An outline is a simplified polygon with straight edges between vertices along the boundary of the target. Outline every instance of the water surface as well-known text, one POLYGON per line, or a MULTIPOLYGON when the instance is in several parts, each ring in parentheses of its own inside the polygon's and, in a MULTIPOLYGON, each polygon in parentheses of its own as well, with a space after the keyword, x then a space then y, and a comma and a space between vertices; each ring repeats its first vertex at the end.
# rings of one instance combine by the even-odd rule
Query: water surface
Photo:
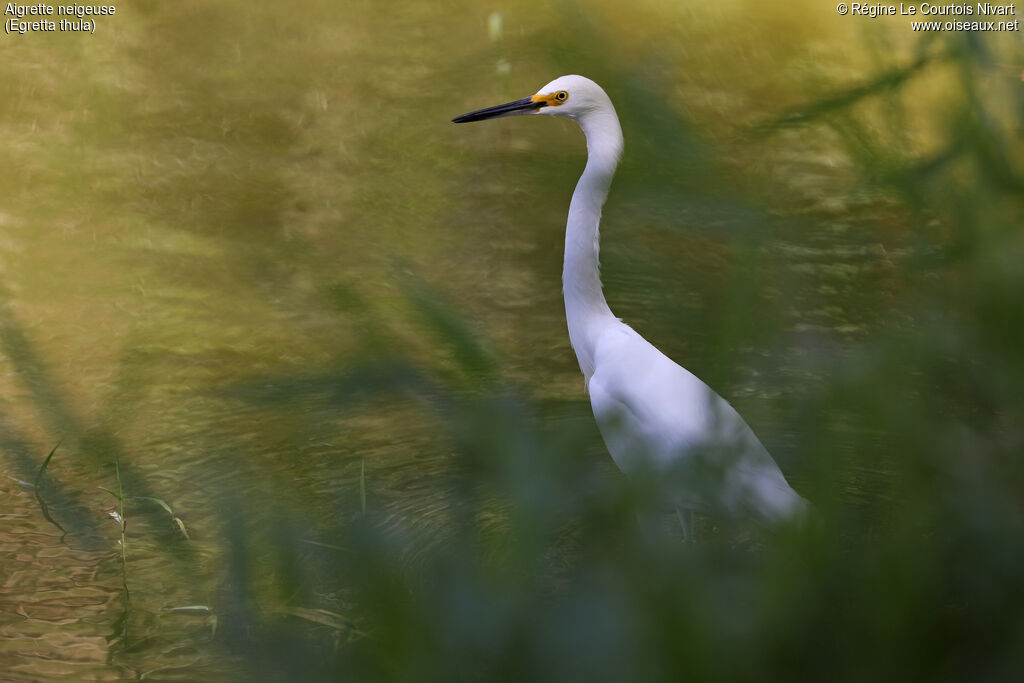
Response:
MULTIPOLYGON (((0 171, 0 442, 4 505, 0 507, 0 666, 12 680, 220 677, 234 667, 213 645, 217 623, 205 610, 168 610, 222 603, 231 524, 253 524, 271 545, 280 536, 330 543, 320 531, 359 515, 361 476, 369 502, 391 524, 429 531, 444 543, 454 446, 430 403, 406 397, 351 398, 353 369, 401 363, 429 369, 453 395, 470 400, 493 375, 539 406, 541 423, 580 434, 600 476, 617 476, 592 425, 581 379, 565 330, 559 283, 562 233, 568 200, 585 158, 582 136, 570 121, 520 119, 454 127, 450 117, 528 94, 558 74, 580 72, 602 83, 614 100, 626 133, 626 152, 603 221, 603 276, 612 310, 738 405, 799 489, 811 476, 791 405, 824 390, 831 372, 889 325, 915 325, 898 308, 924 281, 920 262, 932 251, 898 197, 865 183, 847 139, 829 127, 812 125, 756 136, 752 127, 832 90, 912 60, 920 44, 899 23, 839 22, 813 4, 541 4, 302 2, 275 7, 226 2, 123 5, 90 36, 36 35, 6 38, 0 76, 5 161, 0 171), (124 598, 114 499, 98 487, 116 488, 115 459, 128 495, 161 499, 128 501, 129 607, 124 598), (488 350, 479 367, 438 336, 426 309, 450 315, 488 350), (42 515, 32 487, 40 463, 59 440, 44 482, 54 526, 42 515), (279 509, 293 510, 301 525, 277 529, 279 509)), ((940 72, 916 82, 902 103, 906 126, 872 128, 877 141, 905 150, 927 150, 941 140, 945 123, 933 112, 951 95, 940 72)), ((888 465, 858 463, 845 470, 842 496, 854 501, 880 496, 888 465)))

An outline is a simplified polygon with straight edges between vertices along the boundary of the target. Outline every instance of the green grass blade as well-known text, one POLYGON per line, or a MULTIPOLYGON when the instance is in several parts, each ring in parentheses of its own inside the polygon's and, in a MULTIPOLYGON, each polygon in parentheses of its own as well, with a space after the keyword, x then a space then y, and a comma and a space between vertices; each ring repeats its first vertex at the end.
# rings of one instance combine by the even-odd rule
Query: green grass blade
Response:
POLYGON ((145 500, 156 503, 164 509, 167 513, 173 517, 174 515, 173 509, 166 502, 161 499, 155 497, 147 496, 132 496, 131 498, 135 500, 145 500))
POLYGON ((121 500, 118 493, 107 488, 102 486, 97 487, 103 491, 107 492, 109 494, 117 500, 121 500))
POLYGON ((40 494, 40 484, 43 476, 52 458, 62 441, 61 439, 53 448, 47 456, 37 472, 33 490, 34 494, 44 518, 65 534, 68 532, 49 514, 48 507, 40 494))
POLYGON ((62 442, 60 439, 49 453, 40 467, 37 473, 35 481, 35 487, 38 489, 40 482, 54 454, 62 442))

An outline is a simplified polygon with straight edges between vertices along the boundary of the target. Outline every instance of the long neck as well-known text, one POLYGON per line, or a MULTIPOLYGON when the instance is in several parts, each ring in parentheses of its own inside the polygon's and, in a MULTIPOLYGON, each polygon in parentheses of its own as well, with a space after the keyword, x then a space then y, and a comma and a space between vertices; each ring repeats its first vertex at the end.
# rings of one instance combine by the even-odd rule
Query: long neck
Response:
POLYGON ((587 138, 588 160, 584 171, 578 182, 571 201, 567 223, 563 272, 563 291, 570 339, 587 383, 594 372, 594 348, 598 336, 607 324, 615 319, 603 295, 599 269, 599 226, 601 213, 623 145, 622 131, 614 111, 609 102, 607 110, 595 110, 580 118, 579 123, 587 138))

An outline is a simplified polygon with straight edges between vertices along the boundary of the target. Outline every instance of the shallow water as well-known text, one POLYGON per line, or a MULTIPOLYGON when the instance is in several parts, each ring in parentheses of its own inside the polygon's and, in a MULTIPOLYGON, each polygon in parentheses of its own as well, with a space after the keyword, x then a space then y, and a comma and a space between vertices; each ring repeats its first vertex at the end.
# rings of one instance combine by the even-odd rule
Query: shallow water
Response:
MULTIPOLYGON (((432 334, 418 301, 442 302, 490 349, 498 376, 536 402, 547 425, 582 431, 608 477, 616 475, 594 428, 565 330, 559 288, 562 229, 568 199, 585 158, 582 137, 569 121, 513 120, 455 127, 448 119, 465 111, 523 96, 563 72, 584 72, 607 87, 623 120, 627 149, 603 221, 603 275, 612 310, 738 405, 799 489, 807 470, 786 406, 820 390, 828 370, 900 317, 896 306, 922 277, 918 262, 930 253, 893 197, 864 187, 841 139, 822 126, 751 137, 749 127, 912 55, 913 37, 893 22, 872 27, 817 16, 808 2, 780 8, 749 2, 671 7, 659 3, 507 4, 488 32, 488 10, 471 3, 326 3, 310 1, 269 8, 238 2, 123 5, 90 36, 32 35, 5 38, 0 113, 6 160, 0 174, 0 449, 3 474, 0 537, 0 667, 11 680, 218 677, 233 667, 209 645, 217 623, 205 610, 168 611, 216 603, 231 550, 222 537, 238 503, 274 537, 266 503, 299 512, 307 526, 286 532, 317 542, 317 530, 358 513, 362 466, 369 503, 394 524, 443 532, 452 449, 429 406, 412 399, 351 400, 333 393, 354 366, 405 357, 448 378, 455 394, 472 397, 478 375, 432 334), (97 487, 116 488, 114 460, 120 460, 126 494, 165 500, 173 515, 151 500, 128 501, 129 614, 124 597, 113 498, 97 487), (33 491, 38 466, 60 440, 40 491, 66 535, 45 519, 33 491), (892 42, 883 56, 868 48, 884 33, 892 42)), ((937 133, 930 105, 946 96, 941 75, 915 88, 912 127, 892 144, 928 147, 937 133)), ((870 497, 887 467, 850 465, 845 496, 870 497)))

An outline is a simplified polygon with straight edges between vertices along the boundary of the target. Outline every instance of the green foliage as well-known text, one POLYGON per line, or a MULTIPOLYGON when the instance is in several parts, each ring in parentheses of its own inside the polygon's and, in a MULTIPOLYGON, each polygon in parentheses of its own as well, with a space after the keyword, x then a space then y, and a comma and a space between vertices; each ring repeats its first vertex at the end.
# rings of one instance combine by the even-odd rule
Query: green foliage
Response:
MULTIPOLYGON (((826 132, 852 170, 853 187, 808 192, 839 207, 763 210, 757 188, 707 191, 715 145, 681 125, 664 87, 612 70, 593 76, 646 107, 626 123, 627 132, 656 129, 659 136, 635 145, 645 153, 623 161, 623 205, 608 214, 643 218, 628 249, 610 247, 607 272, 623 290, 647 290, 681 260, 685 281, 712 301, 695 311, 677 303, 673 287, 650 307, 672 312, 661 337, 677 340, 717 389, 756 375, 777 394, 756 400, 727 390, 745 414, 774 410, 774 419, 749 419, 818 514, 814 524, 770 533, 738 523, 698 519, 698 543, 683 544, 670 515, 660 533, 642 534, 636 516, 658 516, 661 481, 623 478, 610 463, 583 397, 560 402, 510 371, 504 339, 485 344, 481 328, 504 329, 530 319, 539 305, 529 295, 485 314, 471 296, 463 311, 417 279, 369 301, 357 276, 326 284, 253 249, 235 254, 252 290, 281 296, 280 337, 349 335, 344 351, 314 349, 319 364, 279 358, 276 349, 243 357, 247 379, 218 375, 234 348, 139 345, 120 367, 127 404, 137 400, 152 365, 184 358, 213 377, 216 391, 201 395, 211 424, 181 427, 181 442, 139 441, 197 465, 181 472, 173 462, 133 467, 105 408, 93 429, 62 395, 9 307, 0 306, 0 344, 13 369, 24 378, 47 431, 73 434, 85 478, 114 460, 121 536, 120 570, 127 598, 126 501, 159 517, 147 527, 133 505, 132 602, 112 623, 111 661, 149 664, 168 655, 168 619, 199 618, 181 650, 201 653, 182 667, 193 679, 424 681, 481 680, 1016 680, 1024 668, 1024 343, 1024 213, 1021 84, 971 38, 928 42, 907 62, 767 119, 741 141, 770 151, 782 136, 826 132), (905 228, 863 240, 903 254, 873 266, 855 242, 849 262, 816 262, 806 223, 838 216, 832 228, 869 231, 870 211, 886 211, 884 225, 905 228), (902 137, 916 83, 931 76, 948 79, 951 104, 930 144, 912 144, 902 137), (840 288, 863 320, 801 326, 789 318, 816 306, 820 292, 840 288), (761 260, 766 231, 779 231, 809 254, 792 272, 761 260), (690 234, 694 255, 659 254, 642 232, 672 215, 672 231, 690 234), (642 192, 660 162, 699 156, 647 197, 642 192), (337 327, 292 311, 320 294, 337 327), (197 550, 177 513, 157 492, 187 511, 197 550), (183 482, 188 502, 164 492, 170 480, 183 482), (655 273, 630 289, 623 272, 655 273), (365 434, 385 432, 386 450, 365 434), (730 254, 723 234, 746 250, 730 254)), ((273 77, 262 116, 242 106, 251 83, 223 94, 218 73, 149 56, 142 62, 160 81, 183 82, 188 105, 154 118, 175 130, 190 116, 226 122, 192 153, 211 163, 157 165, 145 171, 137 203, 197 233, 215 229, 269 243, 272 256, 294 220, 316 238, 320 225, 301 223, 283 172, 247 157, 246 147, 263 143, 267 159, 292 151, 300 131, 279 104, 303 99, 285 68, 264 64, 273 77), (229 194, 196 190, 229 186, 229 194)), ((442 212, 440 172, 424 188, 390 166, 398 155, 380 132, 355 154, 371 170, 387 169, 398 198, 360 197, 379 222, 421 228, 420 201, 442 212)), ((84 547, 101 535, 90 507, 66 481, 48 482, 54 515, 84 547)), ((527 190, 549 182, 558 156, 509 152, 501 163, 525 165, 527 190)), ((6 413, 0 415, 0 448, 27 476, 37 465, 6 413)), ((490 205, 516 178, 494 190, 480 181, 457 187, 466 204, 490 205)), ((214 11, 202 36, 211 55, 231 46, 219 39, 229 20, 214 11)), ((526 227, 558 223, 541 203, 524 207, 526 227)), ((184 395, 174 383, 152 422, 181 420, 168 406, 184 395)), ((520 338, 544 340, 517 357, 543 363, 548 338, 527 329, 520 338)), ((572 35, 560 30, 538 49, 569 51, 572 35)), ((502 235, 513 250, 518 228, 489 215, 502 235)), ((298 166, 315 157, 333 171, 329 151, 306 149, 298 166)), ((56 447, 36 471, 36 496, 56 447)), ((178 268, 196 261, 186 240, 178 268)), ((499 49, 514 54, 512 30, 499 49)), ((490 275, 484 262, 466 279, 490 275)))
MULTIPOLYGON (((546 420, 545 410, 502 382, 484 381, 471 393, 428 372, 418 382, 376 387, 411 395, 434 408, 440 434, 452 444, 456 476, 443 494, 450 514, 440 542, 373 512, 329 530, 345 550, 315 555, 304 551, 298 581, 345 594, 343 604, 326 614, 313 602, 292 613, 311 624, 300 638, 292 624, 270 617, 255 620, 259 638, 230 642, 244 658, 284 679, 313 676, 363 680, 851 680, 1015 679, 1024 669, 1024 543, 1024 435, 1022 286, 1024 195, 1020 194, 1019 131, 993 123, 990 101, 970 85, 988 69, 981 56, 960 45, 951 57, 966 95, 943 147, 926 158, 860 143, 871 137, 848 111, 863 102, 890 96, 933 65, 927 59, 830 96, 768 126, 827 125, 841 132, 862 165, 864 182, 897 198, 917 228, 919 286, 894 308, 892 324, 855 350, 814 360, 823 379, 817 393, 789 398, 787 426, 796 436, 796 485, 816 504, 820 523, 775 534, 705 521, 701 542, 687 547, 670 531, 654 539, 639 534, 633 514, 658 496, 658 481, 629 481, 593 464, 602 455, 584 419, 546 420), (280 652, 298 638, 307 656, 297 663, 280 652)), ((433 332, 473 377, 491 372, 464 329, 419 301, 433 332)))

